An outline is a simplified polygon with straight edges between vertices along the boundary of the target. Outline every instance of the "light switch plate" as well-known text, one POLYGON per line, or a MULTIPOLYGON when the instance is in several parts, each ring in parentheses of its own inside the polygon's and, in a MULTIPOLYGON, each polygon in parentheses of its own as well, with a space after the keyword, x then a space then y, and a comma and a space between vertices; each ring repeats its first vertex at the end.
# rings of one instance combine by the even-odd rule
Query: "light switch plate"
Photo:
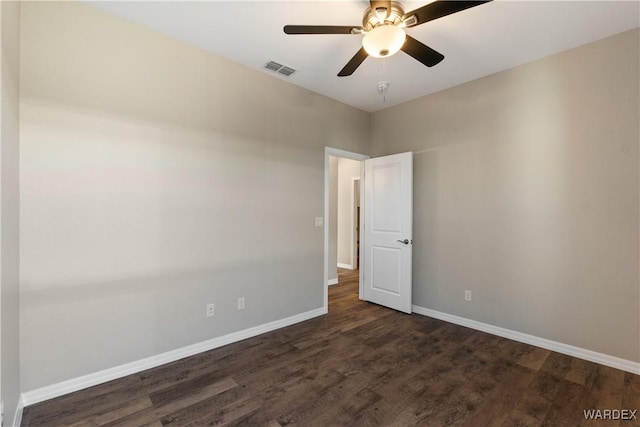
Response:
POLYGON ((323 217, 315 217, 315 226, 320 227, 322 227, 324 225, 323 222, 323 217))

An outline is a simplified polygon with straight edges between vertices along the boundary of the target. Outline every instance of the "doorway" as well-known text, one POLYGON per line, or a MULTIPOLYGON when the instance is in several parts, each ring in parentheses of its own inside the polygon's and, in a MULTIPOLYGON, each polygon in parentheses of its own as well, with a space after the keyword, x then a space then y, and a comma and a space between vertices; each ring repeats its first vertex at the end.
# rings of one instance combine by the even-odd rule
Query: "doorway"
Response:
MULTIPOLYGON (((360 265, 360 252, 358 248, 361 218, 359 206, 362 199, 360 182, 364 171, 362 162, 370 157, 366 155, 325 147, 325 196, 324 217, 327 219, 324 224, 324 309, 328 312, 328 286, 338 283, 338 267, 349 269, 355 274, 360 265), (344 172, 341 181, 344 183, 340 192, 337 183, 340 172, 344 172), (340 197, 343 203, 341 215, 338 215, 337 204, 340 197), (341 159, 344 160, 341 168, 336 168, 341 159), (341 250, 338 255, 338 241, 339 237, 341 250)), ((359 272, 359 299, 363 298, 362 276, 359 272)))
MULTIPOLYGON (((330 244, 330 252, 329 267, 334 262, 338 268, 349 270, 357 270, 357 258, 355 250, 359 236, 356 236, 357 221, 355 216, 360 200, 360 195, 356 184, 360 179, 362 166, 360 161, 332 156, 330 160, 330 173, 332 177, 330 184, 330 200, 329 204, 330 212, 329 220, 330 244), (335 262, 331 257, 333 240, 335 240, 335 262)), ((330 267, 329 273, 333 272, 330 267)))
MULTIPOLYGON (((325 152, 325 218, 329 219, 329 163, 332 156, 350 159, 358 161, 360 176, 359 197, 361 202, 359 236, 360 241, 358 279, 358 298, 410 314, 412 310, 412 251, 413 241, 412 234, 413 198, 413 152, 408 152, 384 156, 371 159, 367 156, 326 147, 325 152)), ((324 221, 324 311, 328 313, 328 273, 332 267, 329 257, 329 221, 324 221)))

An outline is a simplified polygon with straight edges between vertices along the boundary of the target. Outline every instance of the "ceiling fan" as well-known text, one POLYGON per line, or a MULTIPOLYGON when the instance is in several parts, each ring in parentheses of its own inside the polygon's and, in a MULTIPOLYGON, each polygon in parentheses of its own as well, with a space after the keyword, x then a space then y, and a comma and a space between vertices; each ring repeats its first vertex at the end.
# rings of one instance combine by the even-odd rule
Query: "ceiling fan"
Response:
POLYGON ((365 10, 362 26, 289 25, 284 26, 284 32, 289 35, 330 34, 364 35, 362 42, 363 46, 338 74, 339 77, 350 76, 363 62, 369 56, 383 58, 391 56, 401 50, 428 67, 432 67, 444 59, 444 55, 406 34, 405 28, 409 28, 486 3, 492 0, 476 1, 455 1, 438 0, 405 14, 402 4, 392 1, 386 1, 370 0, 370 6, 365 10))

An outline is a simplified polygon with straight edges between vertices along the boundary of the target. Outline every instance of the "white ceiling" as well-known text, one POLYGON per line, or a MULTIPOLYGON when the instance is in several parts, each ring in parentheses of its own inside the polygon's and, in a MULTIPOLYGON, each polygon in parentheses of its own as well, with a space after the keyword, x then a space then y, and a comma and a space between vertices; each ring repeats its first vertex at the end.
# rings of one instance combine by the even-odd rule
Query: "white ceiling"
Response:
MULTIPOLYGON (((407 33, 445 55, 445 59, 433 68, 428 68, 401 52, 388 59, 368 58, 352 76, 338 78, 337 73, 361 46, 361 35, 285 35, 282 29, 285 24, 342 25, 361 25, 363 13, 369 2, 364 0, 322 1, 305 0, 291 1, 218 1, 136 1, 88 2, 102 10, 273 76, 369 112, 379 110, 503 70, 640 26, 640 1, 495 1, 408 29, 407 33), (264 69, 264 64, 271 59, 294 68, 298 71, 289 78, 264 69), (385 99, 376 90, 381 80, 390 83, 385 99)), ((406 12, 427 4, 423 2, 407 1, 402 2, 406 12)))

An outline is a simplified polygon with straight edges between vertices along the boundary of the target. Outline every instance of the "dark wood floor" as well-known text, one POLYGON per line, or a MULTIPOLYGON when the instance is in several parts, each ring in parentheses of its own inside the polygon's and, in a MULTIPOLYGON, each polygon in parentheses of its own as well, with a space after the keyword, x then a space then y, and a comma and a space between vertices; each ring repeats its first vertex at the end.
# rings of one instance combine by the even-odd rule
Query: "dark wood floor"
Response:
POLYGON ((640 377, 614 369, 418 315, 407 315, 357 300, 357 272, 340 272, 340 284, 330 287, 330 311, 328 315, 26 408, 23 417, 23 426, 188 426, 215 425, 284 426, 495 426, 580 426, 584 425, 639 426, 639 421, 585 421, 583 409, 640 409, 640 377))

